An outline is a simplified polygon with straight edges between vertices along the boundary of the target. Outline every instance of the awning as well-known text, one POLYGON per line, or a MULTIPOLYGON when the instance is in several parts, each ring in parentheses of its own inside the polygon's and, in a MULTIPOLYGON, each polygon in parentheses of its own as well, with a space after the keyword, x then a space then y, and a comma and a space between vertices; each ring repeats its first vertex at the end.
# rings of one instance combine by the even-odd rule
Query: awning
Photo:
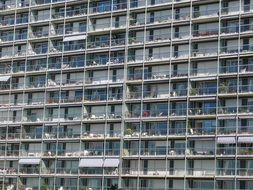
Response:
POLYGON ((64 37, 63 42, 70 41, 85 40, 87 36, 88 35, 78 35, 74 36, 68 36, 64 37))
POLYGON ((246 137, 238 137, 238 142, 241 143, 253 143, 253 136, 250 136, 246 137))
POLYGON ((119 163, 119 159, 114 158, 112 159, 105 159, 104 163, 104 167, 118 167, 119 163))
POLYGON ((79 167, 103 167, 103 159, 96 159, 88 158, 90 159, 86 158, 88 159, 81 159, 79 163, 79 167))
POLYGON ((20 159, 19 162, 19 164, 30 165, 36 165, 40 164, 41 159, 20 159))
POLYGON ((11 76, 7 75, 9 76, 0 76, 0 82, 5 82, 9 80, 11 76))
POLYGON ((218 137, 217 139, 217 143, 220 144, 234 144, 236 142, 236 138, 234 137, 218 137))

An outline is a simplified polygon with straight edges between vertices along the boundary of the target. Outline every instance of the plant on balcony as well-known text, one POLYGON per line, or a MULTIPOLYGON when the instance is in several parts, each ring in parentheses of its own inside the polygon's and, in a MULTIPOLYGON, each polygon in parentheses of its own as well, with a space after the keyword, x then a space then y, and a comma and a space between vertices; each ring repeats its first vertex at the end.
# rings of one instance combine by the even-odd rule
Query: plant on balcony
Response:
POLYGON ((197 95, 199 90, 198 88, 192 88, 190 92, 190 95, 197 95))
POLYGON ((221 83, 219 89, 220 87, 220 93, 227 93, 228 91, 228 87, 225 83, 221 83))
POLYGON ((131 128, 127 128, 125 131, 125 135, 132 135, 133 133, 133 129, 131 128))
POLYGON ((40 189, 43 190, 48 190, 48 184, 46 183, 44 183, 42 184, 40 189))

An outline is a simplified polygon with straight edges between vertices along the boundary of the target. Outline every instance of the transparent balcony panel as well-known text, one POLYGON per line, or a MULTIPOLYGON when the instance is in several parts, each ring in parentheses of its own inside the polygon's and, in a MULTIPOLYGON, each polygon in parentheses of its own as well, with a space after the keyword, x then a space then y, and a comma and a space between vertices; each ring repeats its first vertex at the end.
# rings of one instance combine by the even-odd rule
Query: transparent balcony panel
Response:
POLYGON ((103 23, 99 24, 95 24, 89 25, 89 29, 90 33, 92 31, 100 31, 112 29, 118 28, 122 28, 126 27, 126 21, 115 21, 111 22, 103 23))
MULTIPOLYGON (((3 26, 7 26, 14 25, 15 21, 15 19, 13 18, 9 18, 7 19, 3 19, 0 21, 0 25, 3 26)), ((17 19, 16 21, 17 25, 19 23, 17 19)))
POLYGON ((111 138, 112 137, 120 137, 121 135, 121 131, 117 130, 111 131, 99 130, 101 131, 89 131, 83 132, 82 137, 82 138, 87 139, 93 138, 98 139, 109 137, 111 138))
POLYGON ((49 35, 49 31, 34 31, 30 33, 29 37, 32 38, 38 38, 47 37, 49 35))
POLYGON ((85 26, 80 26, 82 27, 78 26, 80 27, 65 27, 65 35, 76 34, 86 32, 86 24, 85 26))
MULTIPOLYGON (((253 147, 249 146, 248 148, 246 145, 246 147, 238 145, 237 150, 237 155, 246 156, 248 156, 253 155, 253 147)), ((250 175, 253 175, 253 170, 251 169, 252 170, 252 174, 250 175)))
POLYGON ((85 79, 85 84, 100 84, 115 83, 119 83, 123 82, 123 76, 117 75, 118 76, 113 76, 107 77, 109 76, 94 77, 90 77, 85 79))
POLYGON ((80 136, 80 131, 78 132, 68 131, 70 132, 59 132, 58 134, 58 138, 67 139, 75 138, 79 138, 80 136))
POLYGON ((190 18, 190 14, 192 13, 188 12, 184 12, 180 13, 181 12, 177 13, 175 11, 174 16, 174 20, 178 21, 181 20, 179 21, 184 20, 189 20, 190 18))
POLYGON ((240 12, 240 6, 239 5, 235 5, 231 6, 231 5, 227 7, 221 7, 221 15, 228 15, 239 14, 240 12))
POLYGON ((27 33, 25 32, 23 33, 15 33, 15 40, 26 40, 27 38, 27 33))
MULTIPOLYGON (((54 63, 49 62, 48 65, 48 70, 54 70, 61 69, 62 65, 62 64, 58 62, 54 63)), ((63 64, 64 64, 64 63, 63 62, 63 64)))
POLYGON ((120 10, 127 9, 127 2, 121 2, 117 3, 116 1, 112 3, 114 4, 113 5, 112 10, 115 11, 120 10))
POLYGON ((53 103, 58 103, 58 102, 60 98, 60 103, 69 103, 82 102, 82 97, 74 96, 67 96, 59 98, 54 98, 48 99, 49 104, 50 102, 53 103))
POLYGON ((148 6, 160 5, 170 3, 172 3, 172 0, 157 0, 154 2, 150 1, 148 2, 148 6))
POLYGON ((40 172, 40 168, 38 167, 23 167, 19 169, 19 174, 39 174, 40 172))
POLYGON ((177 108, 175 109, 170 109, 170 116, 185 116, 187 113, 187 109, 185 108, 177 108))
POLYGON ((65 86, 80 85, 82 85, 84 81, 82 80, 85 80, 81 77, 82 78, 77 78, 67 79, 66 81, 62 81, 62 85, 65 86))
POLYGON ((47 121, 58 122, 71 121, 80 120, 81 118, 81 112, 80 115, 76 114, 63 114, 49 115, 45 117, 46 122, 47 121))
POLYGON ((215 176, 215 171, 213 169, 205 168, 188 168, 187 171, 187 175, 192 176, 199 176, 197 177, 204 176, 215 176))
POLYGON ((218 17, 219 13, 219 7, 216 8, 218 9, 210 9, 210 8, 206 10, 201 10, 193 11, 193 17, 196 18, 203 18, 207 17, 205 18, 214 17, 218 17))
POLYGON ((200 147, 198 148, 187 148, 186 153, 187 155, 196 156, 203 156, 210 155, 208 156, 213 155, 215 154, 215 148, 204 147, 200 147))
POLYGON ((32 0, 31 3, 32 6, 39 5, 41 5, 51 3, 51 0, 32 0))
POLYGON ((202 48, 198 50, 192 50, 192 56, 195 57, 203 57, 208 56, 206 57, 211 56, 217 56, 218 54, 218 48, 202 48))
POLYGON ((28 64, 26 67, 26 71, 28 72, 33 71, 45 71, 47 66, 46 64, 28 64))
POLYGON ((205 76, 216 75, 217 73, 217 68, 213 67, 209 67, 211 68, 195 68, 197 69, 192 68, 190 74, 191 72, 191 76, 205 76))
POLYGON ((0 42, 7 42, 15 40, 14 39, 13 33, 8 34, 10 35, 5 35, 0 37, 0 42))
POLYGON ((217 156, 234 156, 236 153, 236 147, 232 147, 227 146, 223 147, 217 147, 216 152, 217 156))
POLYGON ((86 15, 87 13, 87 8, 79 8, 81 9, 67 10, 66 11, 66 17, 70 17, 79 16, 86 15))
POLYGON ((112 10, 112 6, 110 1, 104 1, 103 5, 97 6, 91 6, 89 9, 89 13, 92 14, 107 12, 111 11, 112 10))
POLYGON ((234 168, 216 168, 216 175, 221 176, 231 176, 236 174, 236 169, 234 168))
MULTIPOLYGON (((58 11, 60 12, 56 11, 58 12, 52 13, 52 19, 57 19, 64 18, 65 14, 65 12, 63 11, 58 11)), ((67 12, 67 11, 66 10, 66 12, 67 12)))
POLYGON ((238 128, 238 133, 241 134, 246 134, 251 133, 249 134, 253 133, 253 127, 251 125, 247 125, 245 126, 239 125, 238 128))
POLYGON ((118 113, 113 113, 97 112, 94 112, 90 113, 85 113, 84 115, 84 119, 89 120, 93 120, 98 119, 102 120, 107 119, 121 119, 122 115, 123 114, 116 112, 118 113))
POLYGON ((96 57, 92 59, 87 59, 86 62, 86 67, 89 66, 99 66, 113 64, 120 64, 124 63, 124 58, 123 56, 111 57, 109 59, 109 55, 108 57, 98 57, 100 56, 96 57))
POLYGON ((244 106, 239 106, 238 109, 239 114, 245 114, 252 113, 253 111, 253 105, 248 105, 244 106))
POLYGON ((251 44, 243 44, 245 45, 237 46, 225 46, 220 48, 220 54, 225 54, 223 55, 231 54, 246 53, 252 52, 253 50, 253 45, 251 44))
POLYGON ((65 174, 63 175, 70 174, 78 174, 78 168, 74 168, 73 166, 73 168, 69 167, 61 167, 63 168, 57 167, 56 169, 56 173, 59 174, 65 174))
POLYGON ((208 107, 204 108, 189 108, 189 115, 215 115, 216 113, 216 107, 208 107))
POLYGON ((25 101, 24 100, 24 104, 31 105, 43 105, 44 103, 44 99, 45 101, 44 97, 36 97, 32 98, 28 98, 27 102, 25 101))
POLYGON ((96 93, 98 94, 84 95, 84 100, 87 101, 104 101, 109 100, 107 101, 116 100, 121 100, 123 96, 123 94, 121 93, 111 93, 113 94, 109 93, 108 94, 106 93, 107 94, 103 93, 96 93))
POLYGON ((219 30, 218 28, 214 28, 212 29, 207 29, 203 30, 193 31, 193 37, 200 37, 211 36, 215 36, 219 34, 219 30))
POLYGON ((218 110, 218 114, 236 114, 237 110, 237 107, 228 106, 226 107, 219 107, 218 110))
POLYGON ((49 20, 51 16, 49 15, 51 14, 44 14, 42 15, 35 15, 31 16, 31 22, 41 22, 39 21, 43 22, 49 20))
MULTIPOLYGON (((23 16, 21 17, 16 17, 16 24, 21 24, 28 23, 28 19, 29 21, 28 16, 23 16)), ((11 21, 11 23, 12 23, 12 22, 11 21)), ((6 25, 6 24, 5 23, 5 25, 6 25)))
POLYGON ((216 129, 215 127, 206 127, 204 126, 200 128, 195 127, 193 128, 189 128, 188 131, 188 135, 215 135, 216 129))
POLYGON ((205 95, 203 96, 208 95, 215 95, 217 92, 217 87, 202 87, 198 88, 192 88, 190 91, 190 95, 192 96, 194 96, 205 95))
POLYGON ((42 138, 42 134, 37 132, 38 133, 34 132, 23 132, 22 137, 24 139, 41 139, 42 138))
POLYGON ((217 134, 221 135, 234 134, 236 133, 236 126, 226 126, 222 127, 218 127, 217 130, 217 134))
POLYGON ((16 139, 20 139, 21 138, 21 134, 19 133, 8 133, 7 138, 9 140, 16 139))

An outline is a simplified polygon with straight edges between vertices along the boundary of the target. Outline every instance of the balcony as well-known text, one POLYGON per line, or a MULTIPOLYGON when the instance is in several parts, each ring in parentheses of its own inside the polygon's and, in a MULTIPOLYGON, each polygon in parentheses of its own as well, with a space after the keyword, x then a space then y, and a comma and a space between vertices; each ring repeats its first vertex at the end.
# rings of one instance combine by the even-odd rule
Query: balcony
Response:
POLYGON ((25 174, 39 174, 40 172, 40 168, 38 167, 21 167, 19 170, 19 174, 22 174, 20 175, 25 174))
POLYGON ((62 114, 58 115, 58 114, 56 115, 49 115, 45 117, 46 122, 47 121, 54 122, 64 122, 73 121, 77 121, 81 119, 81 114, 62 114))
POLYGON ((217 56, 218 54, 218 48, 203 48, 201 49, 196 49, 194 50, 193 48, 192 52, 192 56, 195 57, 202 57, 217 56))
POLYGON ((116 83, 122 83, 123 81, 123 76, 117 75, 113 75, 115 76, 108 76, 110 77, 106 76, 94 77, 89 77, 85 80, 85 84, 88 84, 86 85, 90 84, 92 85, 97 84, 95 85, 101 84, 116 83))
POLYGON ((195 116, 193 115, 215 115, 216 113, 216 107, 207 107, 205 108, 189 108, 189 113, 188 111, 189 115, 195 116))
POLYGON ((103 138, 101 139, 106 138, 119 138, 121 136, 121 132, 119 130, 111 131, 106 131, 106 132, 103 130, 99 131, 91 131, 83 132, 82 136, 81 134, 82 139, 99 139, 103 138))
POLYGON ((177 108, 175 109, 170 109, 170 116, 185 116, 187 113, 187 109, 185 108, 177 108))
MULTIPOLYGON (((15 19, 13 18, 4 18, 0 21, 0 25, 3 26, 7 26, 14 25, 15 21, 15 19)), ((15 22, 18 24, 18 21, 15 22)))
POLYGON ((141 111, 140 110, 138 111, 129 111, 126 113, 126 117, 129 118, 141 118, 139 117, 146 118, 153 118, 168 117, 168 110, 166 109, 162 109, 160 110, 143 110, 141 115, 141 111))
POLYGON ((201 30, 193 31, 193 37, 205 37, 209 36, 207 37, 213 36, 217 36, 219 33, 219 29, 213 28, 215 29, 209 29, 201 30))
POLYGON ((129 73, 127 77, 129 81, 140 80, 160 80, 169 79, 170 75, 170 71, 161 71, 159 72, 150 72, 138 73, 140 72, 136 73, 129 73))
POLYGON ((87 47, 91 49, 94 48, 102 48, 112 46, 121 46, 125 45, 125 38, 117 38, 119 39, 115 39, 100 41, 90 41, 87 43, 87 47))
POLYGON ((92 67, 99 66, 111 65, 118 64, 123 64, 125 60, 124 61, 124 56, 110 57, 109 59, 109 56, 104 57, 102 56, 99 56, 89 59, 86 60, 86 66, 92 67))
MULTIPOLYGON (((20 17, 16 17, 16 24, 23 24, 28 23, 29 18, 27 17, 29 16, 24 16, 20 17)), ((6 24, 5 23, 5 25, 6 25, 6 24)), ((8 23, 8 25, 9 25, 9 24, 8 23)))
POLYGON ((85 101, 104 101, 108 100, 109 101, 122 100, 123 94, 121 93, 108 93, 110 94, 103 93, 99 93, 95 94, 96 93, 89 95, 85 95, 84 98, 85 101))
POLYGON ((192 88, 190 91, 190 95, 193 96, 201 96, 212 95, 216 95, 217 91, 217 87, 215 86, 211 87, 206 87, 192 88))
POLYGON ((84 119, 87 120, 98 120, 113 119, 121 119, 122 115, 121 113, 107 113, 107 114, 104 112, 93 112, 91 113, 85 113, 84 115, 84 119))
POLYGON ((217 156, 235 156, 236 152, 236 147, 234 146, 232 147, 226 146, 224 147, 217 147, 216 152, 217 156))
MULTIPOLYGON (((78 9, 70 10, 66 10, 66 17, 75 17, 85 15, 87 14, 87 8, 81 8, 81 7, 78 9)), ((64 16, 64 13, 63 14, 64 16)))
POLYGON ((48 37, 49 33, 49 31, 43 31, 37 30, 39 31, 34 30, 36 31, 31 32, 29 36, 31 38, 37 38, 48 37))

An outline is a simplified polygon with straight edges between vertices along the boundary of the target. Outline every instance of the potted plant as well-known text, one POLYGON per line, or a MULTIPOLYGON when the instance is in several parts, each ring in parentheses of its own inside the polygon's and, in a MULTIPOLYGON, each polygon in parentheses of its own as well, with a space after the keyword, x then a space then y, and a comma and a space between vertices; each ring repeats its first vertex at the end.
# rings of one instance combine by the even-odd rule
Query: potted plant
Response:
POLYGON ((227 93, 228 91, 228 87, 225 83, 221 83, 219 89, 220 87, 220 93, 227 93))

